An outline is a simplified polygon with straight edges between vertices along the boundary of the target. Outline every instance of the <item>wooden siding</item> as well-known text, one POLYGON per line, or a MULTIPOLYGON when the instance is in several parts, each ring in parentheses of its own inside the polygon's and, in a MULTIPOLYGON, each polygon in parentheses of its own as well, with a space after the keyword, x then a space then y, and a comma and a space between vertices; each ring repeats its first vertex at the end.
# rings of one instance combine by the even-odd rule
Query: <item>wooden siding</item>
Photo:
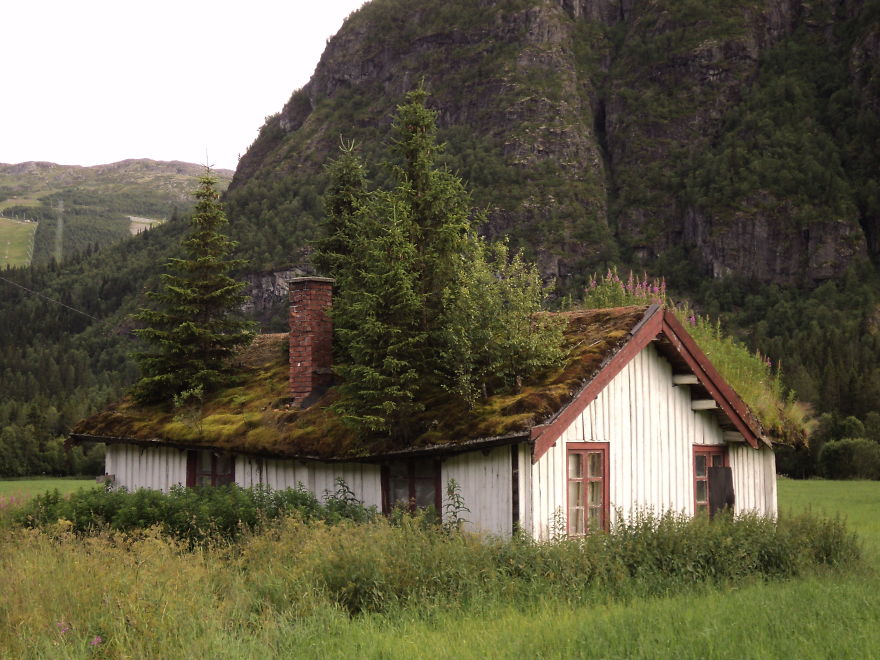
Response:
MULTIPOLYGON (((611 524, 619 511, 625 518, 640 509, 671 510, 693 515, 693 445, 724 445, 723 432, 712 412, 692 410, 689 386, 673 386, 671 365, 649 344, 631 360, 565 430, 555 445, 532 466, 532 533, 538 538, 549 538, 566 510, 566 443, 571 442, 609 442, 611 524)), ((775 487, 771 451, 755 450, 745 445, 733 445, 731 451, 738 510, 754 510, 764 514, 775 514, 775 487)))
POLYGON ((186 485, 186 451, 165 447, 142 447, 131 445, 108 445, 106 450, 105 473, 115 475, 115 484, 130 490, 145 488, 167 492, 173 485, 186 485))
POLYGON ((262 484, 274 489, 296 488, 300 485, 320 499, 337 491, 336 478, 342 478, 348 487, 366 506, 375 506, 381 510, 381 488, 380 469, 378 465, 355 463, 322 463, 314 461, 283 460, 269 459, 245 456, 237 456, 235 474, 237 484, 243 487, 249 487, 262 484))
POLYGON ((772 450, 765 446, 756 451, 743 443, 730 445, 729 458, 734 480, 735 506, 736 513, 753 512, 774 517, 778 514, 777 503, 777 488, 775 464, 775 456, 772 450))
MULTIPOLYGON (((465 505, 470 510, 459 515, 468 522, 463 527, 471 531, 480 531, 491 534, 509 536, 512 532, 512 462, 510 446, 500 446, 485 452, 481 451, 470 452, 451 457, 443 462, 441 468, 441 480, 443 491, 443 503, 444 511, 448 500, 445 490, 450 479, 455 479, 459 486, 465 505)), ((516 450, 520 461, 520 475, 525 470, 522 461, 523 452, 516 450)), ((521 495, 528 492, 524 490, 520 490, 521 495)), ((520 488, 524 488, 520 478, 520 488)))

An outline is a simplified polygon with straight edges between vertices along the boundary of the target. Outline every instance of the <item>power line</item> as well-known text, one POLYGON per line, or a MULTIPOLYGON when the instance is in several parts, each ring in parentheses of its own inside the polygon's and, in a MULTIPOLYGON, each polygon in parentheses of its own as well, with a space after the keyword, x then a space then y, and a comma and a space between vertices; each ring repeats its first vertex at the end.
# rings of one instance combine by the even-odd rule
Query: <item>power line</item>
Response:
POLYGON ((98 318, 59 301, 48 297, 36 291, 30 289, 20 284, 0 276, 0 280, 4 281, 48 301, 59 305, 96 321, 101 321, 98 318))

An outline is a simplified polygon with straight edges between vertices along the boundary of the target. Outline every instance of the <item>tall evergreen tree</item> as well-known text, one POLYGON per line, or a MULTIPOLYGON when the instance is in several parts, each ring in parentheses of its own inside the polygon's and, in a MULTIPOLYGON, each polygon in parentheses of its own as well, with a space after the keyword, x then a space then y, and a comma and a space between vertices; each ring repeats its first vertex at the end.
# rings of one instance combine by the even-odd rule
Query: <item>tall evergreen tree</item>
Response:
POLYGON ((546 293, 535 268, 510 255, 505 245, 492 245, 478 238, 475 230, 470 197, 461 180, 435 163, 442 149, 436 138, 436 114, 425 107, 426 92, 421 87, 409 93, 399 108, 392 127, 393 152, 401 163, 392 169, 398 181, 394 190, 367 192, 364 167, 349 147, 328 167, 332 182, 325 198, 327 236, 319 244, 314 262, 338 283, 332 312, 337 341, 337 373, 343 380, 335 410, 362 431, 404 437, 419 431, 414 415, 423 409, 425 398, 443 388, 473 403, 480 392, 512 385, 559 358, 560 328, 533 319, 546 293))
POLYGON ((241 319, 238 311, 247 297, 241 293, 245 283, 234 280, 228 273, 242 262, 229 258, 235 243, 221 232, 227 221, 215 187, 216 181, 208 171, 200 180, 195 196, 197 200, 188 235, 183 242, 184 257, 172 259, 165 265, 168 271, 161 276, 161 290, 147 294, 154 303, 151 308, 143 309, 134 317, 146 326, 135 331, 152 349, 135 355, 143 374, 131 393, 143 403, 167 401, 183 394, 197 396, 212 389, 226 379, 226 360, 237 348, 248 343, 253 335, 252 324, 241 319))

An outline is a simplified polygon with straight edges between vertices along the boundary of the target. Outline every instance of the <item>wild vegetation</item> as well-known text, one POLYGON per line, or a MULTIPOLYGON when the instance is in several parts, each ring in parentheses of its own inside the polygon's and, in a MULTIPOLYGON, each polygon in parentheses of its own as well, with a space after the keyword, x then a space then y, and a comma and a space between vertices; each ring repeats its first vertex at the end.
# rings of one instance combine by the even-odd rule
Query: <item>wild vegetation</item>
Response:
MULTIPOLYGON (((172 648, 184 656, 240 657, 269 650, 274 654, 402 656, 416 649, 449 658, 479 648, 496 655, 520 654, 525 649, 548 656, 574 655, 608 657, 650 655, 686 643, 688 649, 715 649, 715 655, 732 655, 751 648, 779 656, 787 649, 826 649, 839 617, 847 617, 850 634, 834 641, 836 650, 874 652, 880 643, 872 618, 880 609, 875 580, 860 562, 861 546, 841 522, 798 513, 785 514, 778 524, 749 516, 688 519, 645 514, 609 534, 537 544, 525 538, 483 540, 406 515, 358 523, 339 516, 322 519, 309 515, 310 500, 303 515, 284 517, 253 532, 240 529, 232 543, 218 535, 195 546, 162 533, 160 527, 124 533, 99 524, 82 533, 71 519, 48 519, 35 530, 0 524, 0 648, 14 656, 163 655, 172 648), (754 615, 768 605, 789 623, 754 615), (784 634, 793 619, 804 624, 801 635, 784 634)), ((869 561, 875 561, 878 539, 870 512, 880 497, 875 483, 847 509, 866 530, 869 561)), ((808 490, 789 498, 783 481, 783 510, 817 499, 830 504, 846 490, 840 483, 803 482, 808 490)), ((221 490, 208 495, 217 501, 247 496, 221 490)), ((152 507, 129 511, 132 520, 152 507)), ((135 495, 119 494, 119 501, 134 502, 135 495)))

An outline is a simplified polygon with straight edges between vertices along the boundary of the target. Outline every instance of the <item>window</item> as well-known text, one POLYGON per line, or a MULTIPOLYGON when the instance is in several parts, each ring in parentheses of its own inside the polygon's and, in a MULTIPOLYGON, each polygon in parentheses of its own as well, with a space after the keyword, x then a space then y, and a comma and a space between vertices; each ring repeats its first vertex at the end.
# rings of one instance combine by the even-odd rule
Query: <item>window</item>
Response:
POLYGON ((229 454, 224 454, 209 450, 192 450, 187 453, 187 487, 202 486, 219 486, 234 483, 234 457, 229 454))
POLYGON ((723 446, 714 446, 700 445, 694 447, 694 495, 695 513, 713 515, 718 510, 726 506, 733 506, 732 474, 728 464, 727 449, 723 446))
POLYGON ((396 505, 402 505, 413 511, 433 506, 438 513, 442 509, 441 489, 440 460, 420 460, 399 461, 382 466, 382 493, 383 513, 389 513, 396 505))
POLYGON ((569 443, 567 457, 568 514, 568 533, 575 536, 608 529, 609 495, 608 472, 608 443, 569 443))

